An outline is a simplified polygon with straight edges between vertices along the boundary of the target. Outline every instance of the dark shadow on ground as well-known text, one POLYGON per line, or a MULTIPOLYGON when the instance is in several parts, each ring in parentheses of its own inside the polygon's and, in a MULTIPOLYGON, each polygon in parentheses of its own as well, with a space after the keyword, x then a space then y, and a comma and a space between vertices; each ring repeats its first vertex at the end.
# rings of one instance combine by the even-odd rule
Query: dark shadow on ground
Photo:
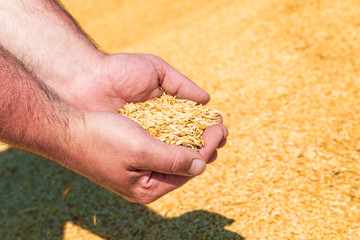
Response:
POLYGON ((243 237, 233 232, 224 229, 225 225, 229 225, 234 221, 218 214, 200 210, 189 212, 177 218, 164 218, 145 206, 129 202, 114 194, 100 187, 83 177, 55 164, 41 158, 15 150, 11 149, 0 153, 0 239, 63 239, 64 225, 68 220, 106 239, 234 239, 243 240, 243 237), (67 195, 63 198, 62 193, 67 187, 71 187, 67 195), (93 223, 93 213, 97 214, 97 227, 93 223))

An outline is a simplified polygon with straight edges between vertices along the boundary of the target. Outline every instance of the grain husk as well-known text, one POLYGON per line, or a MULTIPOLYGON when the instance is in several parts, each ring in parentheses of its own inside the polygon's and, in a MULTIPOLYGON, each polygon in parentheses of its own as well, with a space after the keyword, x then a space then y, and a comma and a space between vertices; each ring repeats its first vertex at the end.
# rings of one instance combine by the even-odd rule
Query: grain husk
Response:
POLYGON ((138 123, 149 133, 156 138, 169 144, 186 146, 195 150, 199 150, 204 145, 203 132, 206 128, 217 124, 216 117, 220 114, 217 111, 187 99, 180 99, 163 91, 161 97, 138 103, 129 103, 124 106, 123 109, 119 109, 119 113, 138 123))

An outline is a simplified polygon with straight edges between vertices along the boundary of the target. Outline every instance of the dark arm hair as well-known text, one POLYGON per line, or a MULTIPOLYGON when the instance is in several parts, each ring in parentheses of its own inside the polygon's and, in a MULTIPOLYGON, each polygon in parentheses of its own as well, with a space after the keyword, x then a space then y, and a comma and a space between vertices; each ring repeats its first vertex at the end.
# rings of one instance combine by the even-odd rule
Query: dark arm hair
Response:
POLYGON ((47 157, 50 156, 61 156, 59 152, 69 140, 70 136, 69 126, 70 116, 73 110, 65 104, 61 102, 55 94, 33 74, 19 61, 0 45, 0 137, 0 141, 7 143, 17 148, 47 157))

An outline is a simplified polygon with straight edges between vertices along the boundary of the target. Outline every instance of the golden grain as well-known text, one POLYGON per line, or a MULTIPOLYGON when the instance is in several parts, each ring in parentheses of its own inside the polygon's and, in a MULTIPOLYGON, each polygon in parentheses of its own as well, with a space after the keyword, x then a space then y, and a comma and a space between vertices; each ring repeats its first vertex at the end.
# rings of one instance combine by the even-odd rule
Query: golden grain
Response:
POLYGON ((95 227, 97 224, 97 217, 95 212, 93 215, 93 223, 95 227))
POLYGON ((203 146, 204 142, 202 136, 205 129, 210 126, 218 124, 216 118, 220 113, 210 108, 189 100, 181 99, 163 92, 162 97, 139 103, 129 103, 125 105, 123 109, 119 109, 119 113, 129 118, 138 123, 149 133, 156 138, 169 144, 185 146, 197 150, 203 146))
POLYGON ((65 189, 62 195, 64 197, 67 195, 70 190, 71 187, 67 187, 69 188, 65 189))

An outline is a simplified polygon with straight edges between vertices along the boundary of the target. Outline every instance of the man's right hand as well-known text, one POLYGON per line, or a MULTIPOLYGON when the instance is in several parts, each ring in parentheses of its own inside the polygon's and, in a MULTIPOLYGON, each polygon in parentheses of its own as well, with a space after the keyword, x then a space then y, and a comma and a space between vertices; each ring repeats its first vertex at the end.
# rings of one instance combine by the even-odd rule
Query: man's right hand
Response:
POLYGON ((79 128, 74 136, 81 136, 77 141, 78 146, 69 151, 75 151, 69 156, 74 156, 74 160, 71 165, 65 166, 83 175, 100 185, 118 194, 131 201, 135 201, 144 204, 154 201, 160 197, 184 184, 194 176, 201 174, 205 169, 206 164, 203 156, 199 153, 189 148, 178 146, 174 146, 160 141, 150 135, 138 124, 125 117, 113 113, 97 112, 84 112, 84 126, 79 128))

